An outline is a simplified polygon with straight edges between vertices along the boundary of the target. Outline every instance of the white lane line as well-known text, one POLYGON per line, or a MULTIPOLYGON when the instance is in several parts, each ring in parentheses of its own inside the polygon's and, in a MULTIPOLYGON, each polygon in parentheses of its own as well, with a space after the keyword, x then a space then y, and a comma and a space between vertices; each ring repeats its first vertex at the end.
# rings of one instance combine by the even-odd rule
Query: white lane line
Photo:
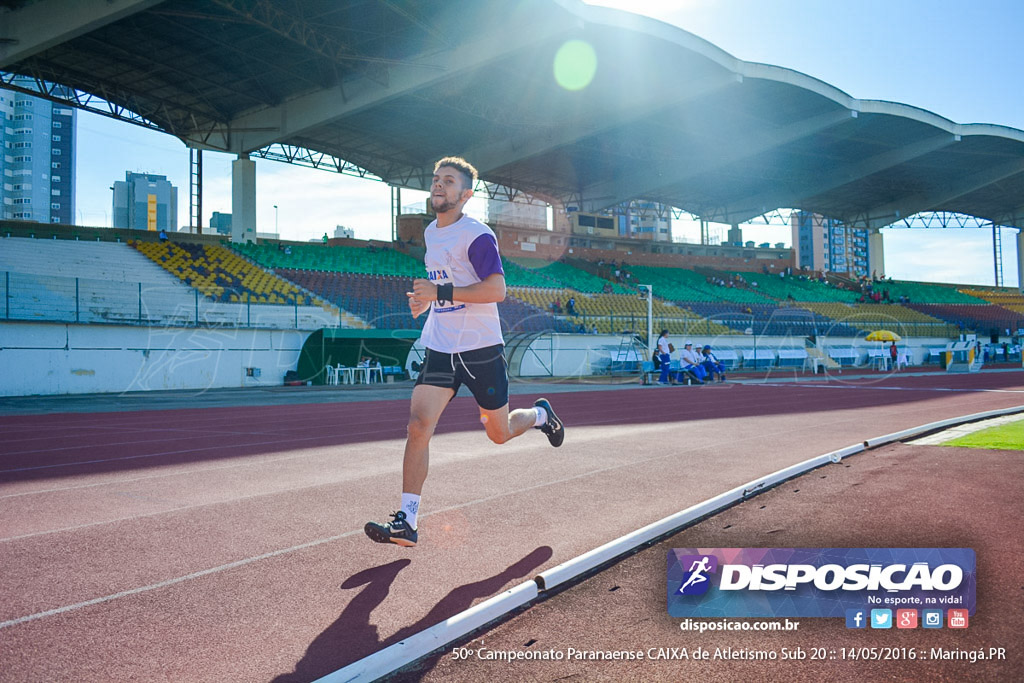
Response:
MULTIPOLYGON (((401 438, 404 438, 405 414, 403 413, 401 419, 389 419, 368 423, 378 425, 378 429, 356 432, 350 431, 326 433, 307 437, 288 437, 280 440, 228 445, 218 445, 200 448, 158 452, 158 453, 82 461, 78 461, 0 470, 0 475, 4 474, 88 465, 193 453, 216 450, 296 443, 321 439, 379 434, 386 440, 399 437, 383 436, 393 429, 402 431, 401 438), (379 428, 384 425, 393 425, 390 427, 379 428)), ((467 426, 478 427, 478 420, 466 417, 446 424, 445 427, 458 431, 467 426)), ((148 443, 159 444, 167 441, 158 439, 145 441, 120 443, 111 445, 129 445, 133 443, 144 444, 148 443)), ((42 449, 38 452, 47 453, 65 449, 42 449)), ((337 446, 348 446, 353 444, 347 442, 340 444, 331 444, 337 446)), ((587 426, 587 423, 580 423, 580 426, 587 426)), ((103 449, 109 446, 103 445, 103 449)), ((621 412, 618 417, 622 417, 621 412)))
POLYGON ((247 565, 261 560, 268 559, 296 551, 310 548, 351 536, 361 532, 363 530, 354 530, 330 537, 244 559, 160 582, 85 601, 6 621, 0 622, 0 630, 32 621, 73 611, 150 591, 168 587, 176 584, 247 565))
MULTIPOLYGON (((68 451, 112 448, 118 446, 157 444, 165 443, 171 441, 183 441, 207 438, 213 435, 236 436, 263 436, 270 435, 289 440, 288 431, 267 433, 262 431, 242 432, 219 432, 204 430, 183 430, 183 435, 172 438, 154 438, 165 432, 170 431, 158 428, 147 433, 150 438, 140 440, 90 444, 75 444, 75 445, 6 452, 4 456, 28 455, 41 453, 46 454, 68 451)), ((371 422, 361 420, 361 424, 387 424, 394 420, 388 419, 371 422)), ((309 429, 297 429, 292 431, 305 432, 309 429)), ((19 471, 17 470, 0 470, 0 472, 19 471)), ((335 436, 334 432, 323 436, 335 436)))
MULTIPOLYGON (((196 468, 129 478, 92 483, 32 490, 16 493, 0 495, 0 499, 21 497, 39 494, 57 493, 75 490, 108 486, 121 486, 125 484, 161 478, 199 474, 214 471, 247 467, 253 467, 290 460, 306 458, 326 457, 337 458, 337 453, 315 453, 303 452, 298 454, 272 457, 263 457, 259 459, 220 465, 212 465, 196 468)), ((248 458, 257 456, 242 456, 248 458)))
MULTIPOLYGON (((237 425, 237 417, 225 417, 212 420, 197 420, 186 425, 166 427, 158 424, 154 425, 149 418, 132 422, 125 420, 115 424, 104 422, 94 422, 86 424, 62 425, 36 425, 26 426, 23 431, 23 435, 36 434, 41 426, 47 430, 47 436, 24 439, 7 440, 6 443, 37 440, 54 436, 54 432, 66 431, 74 435, 83 430, 91 430, 124 432, 128 435, 135 433, 172 432, 179 431, 187 433, 216 433, 220 429, 237 425)), ((303 431, 309 427, 323 424, 323 416, 304 413, 274 415, 272 419, 259 419, 259 425, 263 428, 269 428, 272 433, 277 430, 303 431)), ((380 410, 347 411, 344 416, 347 420, 362 421, 365 417, 380 415, 380 410)), ((42 452, 42 449, 33 451, 20 451, 16 453, 42 452)), ((220 433, 232 434, 236 432, 227 431, 220 433)), ((258 434, 262 432, 237 432, 258 434)))
POLYGON ((156 516, 170 513, 250 500, 263 497, 289 493, 303 490, 334 485, 352 480, 342 479, 259 493, 220 500, 173 507, 148 513, 144 513, 53 529, 4 538, 0 538, 0 543, 9 542, 57 533, 77 530, 156 516))
POLYGON ((848 390, 878 390, 899 391, 969 393, 1024 393, 1024 390, 1004 389, 968 388, 912 387, 859 385, 838 383, 834 384, 806 384, 784 383, 758 383, 756 386, 803 388, 818 388, 848 390))
MULTIPOLYGON (((247 565, 259 561, 314 547, 362 533, 362 529, 345 532, 332 537, 316 540, 229 563, 160 582, 65 606, 5 621, 0 623, 0 630, 47 617, 65 613, 150 591, 156 590, 194 579, 247 565)), ((421 514, 422 518, 491 502, 519 494, 565 483, 639 464, 649 463, 659 460, 676 460, 680 455, 676 452, 669 454, 656 456, 646 459, 604 467, 555 480, 543 482, 527 487, 467 501, 421 514)))
MULTIPOLYGON (((30 495, 52 493, 71 490, 117 485, 151 479, 241 467, 259 466, 265 463, 319 456, 312 453, 299 453, 301 454, 272 457, 263 456, 263 459, 223 465, 214 465, 186 470, 125 479, 119 479, 88 484, 84 484, 33 490, 17 493, 0 495, 0 499, 19 497, 30 495)), ((573 423, 576 427, 605 426, 626 422, 635 414, 644 414, 647 408, 639 406, 636 411, 619 412, 613 417, 573 423)), ((732 403, 731 408, 741 410, 747 407, 752 408, 760 404, 757 399, 732 403)), ((477 422, 468 418, 449 425, 456 428, 469 425, 476 426, 477 422)), ((126 458, 143 457, 154 457, 191 452, 185 450, 142 456, 125 456, 126 458)), ((78 464, 89 464, 84 462, 53 465, 49 467, 68 467, 78 464)), ((257 454, 252 456, 237 456, 249 458, 261 457, 257 454)), ((385 437, 377 441, 392 440, 385 437)), ((712 417, 717 413, 711 412, 708 417, 712 417)), ((793 386, 792 384, 772 386, 793 386)), ((353 444, 341 444, 342 447, 353 444)))
MULTIPOLYGON (((386 433, 386 430, 379 429, 357 432, 347 431, 335 433, 320 434, 308 437, 290 438, 279 440, 227 445, 221 444, 200 448, 166 451, 150 454, 63 463, 0 470, 0 474, 4 474, 97 464, 193 453, 217 450, 245 449, 260 446, 269 446, 293 444, 299 442, 356 436, 362 436, 386 433)), ((138 443, 162 443, 162 441, 148 441, 138 443)), ((337 446, 354 445, 350 443, 333 444, 337 446)))

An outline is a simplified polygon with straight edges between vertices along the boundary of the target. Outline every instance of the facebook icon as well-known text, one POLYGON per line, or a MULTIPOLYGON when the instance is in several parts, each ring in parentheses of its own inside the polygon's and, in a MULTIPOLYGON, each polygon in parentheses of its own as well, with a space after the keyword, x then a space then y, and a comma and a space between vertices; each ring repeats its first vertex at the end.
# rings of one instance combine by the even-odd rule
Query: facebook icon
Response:
POLYGON ((867 623, 866 610, 862 609, 846 609, 846 628, 863 629, 867 627, 867 623))

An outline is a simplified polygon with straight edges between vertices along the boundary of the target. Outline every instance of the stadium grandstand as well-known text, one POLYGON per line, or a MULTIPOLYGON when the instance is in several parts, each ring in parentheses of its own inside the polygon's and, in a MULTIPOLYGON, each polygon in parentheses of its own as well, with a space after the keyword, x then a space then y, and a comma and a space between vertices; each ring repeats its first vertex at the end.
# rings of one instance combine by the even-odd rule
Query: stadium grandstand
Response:
MULTIPOLYGON (((354 329, 411 330, 420 326, 408 313, 404 294, 422 271, 422 262, 402 245, 371 244, 321 245, 267 241, 243 245, 181 235, 165 243, 152 235, 115 242, 64 239, 72 234, 52 234, 48 240, 8 234, 0 262, 5 274, 5 319, 158 324, 251 324, 254 313, 260 324, 294 328, 338 325, 354 329)), ((982 289, 888 280, 872 283, 873 290, 886 292, 887 303, 862 303, 858 291, 819 273, 791 276, 710 268, 706 265, 688 269, 682 256, 677 267, 628 265, 630 285, 615 277, 602 261, 548 261, 527 258, 503 259, 509 294, 500 307, 506 333, 646 335, 647 311, 637 284, 653 285, 652 325, 676 335, 712 338, 754 334, 760 337, 856 339, 875 329, 891 328, 909 339, 954 337, 962 333, 1014 332, 1024 326, 1024 300, 1017 291, 997 288, 982 289)))
MULTIPOLYGON (((901 657, 844 670, 824 655, 811 661, 749 662, 746 653, 775 652, 781 640, 758 630, 682 631, 662 599, 667 544, 693 549, 691 577, 715 548, 800 549, 937 550, 970 558, 971 627, 955 634, 845 629, 834 600, 812 614, 852 659, 916 636, 957 643, 964 657, 1020 640, 1016 574, 975 570, 1020 564, 1019 458, 908 442, 951 425, 1023 415, 1024 230, 1017 236, 1018 287, 1004 286, 999 242, 992 287, 887 278, 882 229, 928 216, 967 216, 978 229, 1024 229, 1024 131, 999 125, 962 124, 900 102, 858 99, 816 78, 775 65, 746 62, 667 22, 574 0, 451 3, 440 0, 89 0, 0 0, 0 112, 14 118, 13 95, 37 97, 175 137, 189 163, 188 226, 158 232, 155 194, 136 202, 146 230, 34 221, 8 210, 0 218, 0 537, 5 559, 0 594, 2 680, 118 681, 639 680, 851 679, 864 673, 900 680, 1015 680, 1024 663, 1020 650, 975 663, 901 657), (508 378, 476 388, 511 397, 497 410, 482 410, 478 397, 418 383, 427 355, 407 295, 426 273, 424 232, 435 204, 403 206, 402 192, 430 189, 435 159, 461 154, 480 169, 477 196, 513 207, 484 217, 499 244, 506 291, 499 310, 508 378), (330 236, 312 219, 277 233, 275 196, 257 182, 257 158, 389 185, 392 199, 374 240, 330 236), (362 526, 408 487, 403 464, 422 420, 423 395, 440 406, 429 431, 431 481, 413 549, 370 544, 362 526), (231 233, 204 226, 204 153, 231 155, 231 233), (805 265, 797 232, 799 216, 849 232, 850 264, 805 265), (713 672, 701 662, 619 662, 627 639, 633 652, 730 650, 713 672), (591 662, 530 661, 578 644, 587 639, 591 662), (775 212, 793 243, 750 239, 775 212), (507 405, 522 428, 512 443, 491 430, 507 405), (700 243, 681 242, 671 225, 682 218, 701 224, 700 243), (569 48, 572 72, 591 71, 582 86, 554 68, 569 48), (275 233, 257 231, 257 206, 275 208, 275 233), (455 661, 460 653, 483 653, 485 640, 502 661, 455 661), (717 356, 687 368, 684 343, 717 356), (665 368, 655 340, 663 329, 674 347, 665 368), (574 599, 584 627, 565 631, 574 599), (565 424, 549 442, 551 419, 565 424)), ((346 225, 357 204, 340 193, 332 217, 346 225)), ((476 366, 451 353, 453 374, 476 366)))

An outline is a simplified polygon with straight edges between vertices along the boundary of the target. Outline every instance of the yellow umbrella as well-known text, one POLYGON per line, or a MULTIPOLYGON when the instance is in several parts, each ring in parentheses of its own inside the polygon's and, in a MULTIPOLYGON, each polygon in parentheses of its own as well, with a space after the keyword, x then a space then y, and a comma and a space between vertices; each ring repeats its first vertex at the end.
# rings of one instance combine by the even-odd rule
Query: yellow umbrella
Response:
POLYGON ((901 341, 901 337, 897 334, 888 330, 877 330, 872 332, 865 337, 865 341, 871 341, 888 342, 901 341))

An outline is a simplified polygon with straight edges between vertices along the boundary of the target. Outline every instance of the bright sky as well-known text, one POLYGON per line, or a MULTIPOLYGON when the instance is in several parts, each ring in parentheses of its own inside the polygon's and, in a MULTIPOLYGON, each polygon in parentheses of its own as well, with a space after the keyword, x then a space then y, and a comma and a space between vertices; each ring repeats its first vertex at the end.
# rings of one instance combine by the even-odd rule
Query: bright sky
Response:
MULTIPOLYGON (((1024 24, 1024 4, 1018 0, 860 0, 846 3, 827 0, 591 0, 600 4, 645 14, 698 35, 740 59, 789 67, 824 81, 857 98, 892 100, 920 107, 961 123, 984 122, 1024 129, 1024 104, 1019 83, 1024 57, 1024 44, 1017 35, 1024 24)), ((390 239, 389 190, 386 184, 342 177, 328 172, 257 160, 257 218, 259 232, 275 232, 275 203, 279 231, 283 239, 312 240, 342 224, 354 229, 358 238, 390 239)), ((126 170, 165 174, 179 189, 179 223, 188 224, 188 151, 177 139, 83 112, 79 114, 77 203, 80 223, 109 226, 113 181, 123 179, 126 170)), ((884 230, 886 274, 900 279, 985 284, 994 283, 991 230, 935 230, 884 230)), ((213 211, 230 212, 230 155, 205 153, 204 225, 213 211)), ((1004 285, 1017 285, 1015 230, 1003 230, 1004 285)), ((745 227, 745 239, 791 243, 788 228, 745 227)), ((403 191, 403 205, 421 204, 426 194, 403 191)), ((673 229, 696 241, 692 227, 676 224, 673 229)), ((479 203, 470 212, 483 214, 479 203)))

